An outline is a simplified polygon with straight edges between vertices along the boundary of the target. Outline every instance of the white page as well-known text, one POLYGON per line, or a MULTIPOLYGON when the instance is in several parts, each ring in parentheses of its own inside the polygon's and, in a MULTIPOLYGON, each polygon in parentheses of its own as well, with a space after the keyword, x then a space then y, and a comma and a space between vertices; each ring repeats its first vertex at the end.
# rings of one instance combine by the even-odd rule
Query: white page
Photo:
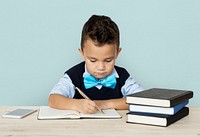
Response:
POLYGON ((114 109, 108 109, 106 110, 101 110, 105 113, 103 113, 99 111, 95 112, 97 113, 89 114, 84 114, 80 113, 80 117, 83 118, 97 118, 101 119, 102 118, 110 119, 114 118, 112 119, 117 118, 121 118, 121 117, 118 112, 114 109))
POLYGON ((113 109, 101 110, 105 113, 102 113, 98 111, 96 113, 90 114, 83 114, 73 110, 65 110, 55 109, 48 106, 41 106, 39 111, 38 118, 39 119, 65 119, 70 118, 68 119, 72 118, 70 119, 79 118, 100 118, 98 119, 105 118, 109 118, 107 119, 116 118, 121 118, 121 117, 115 109, 113 109))
POLYGON ((72 110, 65 110, 55 109, 48 106, 41 106, 39 110, 38 119, 54 119, 69 118, 80 118, 79 112, 72 110))

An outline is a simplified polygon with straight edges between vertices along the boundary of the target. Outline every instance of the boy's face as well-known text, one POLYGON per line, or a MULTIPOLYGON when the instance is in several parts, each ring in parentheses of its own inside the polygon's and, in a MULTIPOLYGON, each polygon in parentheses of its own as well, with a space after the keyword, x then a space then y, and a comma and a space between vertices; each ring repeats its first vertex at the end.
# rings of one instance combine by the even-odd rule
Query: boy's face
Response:
POLYGON ((92 74, 95 78, 100 79, 101 79, 109 75, 113 70, 115 62, 116 59, 121 50, 121 48, 120 47, 117 51, 117 46, 114 44, 107 44, 100 46, 96 46, 94 42, 90 39, 88 39, 84 42, 84 46, 83 50, 81 49, 79 49, 80 52, 85 61, 87 69, 91 75, 92 74))

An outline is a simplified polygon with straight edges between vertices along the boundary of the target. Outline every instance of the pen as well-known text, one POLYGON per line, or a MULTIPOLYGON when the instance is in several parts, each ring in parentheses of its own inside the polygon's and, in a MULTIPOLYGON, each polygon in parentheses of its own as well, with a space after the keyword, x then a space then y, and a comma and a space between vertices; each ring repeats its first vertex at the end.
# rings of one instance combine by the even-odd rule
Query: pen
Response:
MULTIPOLYGON (((78 87, 76 87, 77 91, 86 99, 91 100, 88 96, 83 93, 78 87)), ((97 105, 97 108, 101 113, 105 113, 100 109, 97 105)))

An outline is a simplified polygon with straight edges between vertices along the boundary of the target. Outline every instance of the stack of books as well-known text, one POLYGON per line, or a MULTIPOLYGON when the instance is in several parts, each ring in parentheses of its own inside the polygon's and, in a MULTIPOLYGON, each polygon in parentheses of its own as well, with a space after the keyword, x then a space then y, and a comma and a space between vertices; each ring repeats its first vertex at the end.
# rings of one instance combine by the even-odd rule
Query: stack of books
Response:
POLYGON ((182 90, 166 89, 157 88, 153 88, 151 89, 150 89, 135 93, 127 96, 126 101, 129 105, 129 111, 127 114, 127 123, 135 123, 151 125, 159 126, 163 126, 165 127, 175 122, 188 115, 189 113, 189 108, 185 106, 189 103, 189 99, 193 97, 193 92, 191 91, 182 90))

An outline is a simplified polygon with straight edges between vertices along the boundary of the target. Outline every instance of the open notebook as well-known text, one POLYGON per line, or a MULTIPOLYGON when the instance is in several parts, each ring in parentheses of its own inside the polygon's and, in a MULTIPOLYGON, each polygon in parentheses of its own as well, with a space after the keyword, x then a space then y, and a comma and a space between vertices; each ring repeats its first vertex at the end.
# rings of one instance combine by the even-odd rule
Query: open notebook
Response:
POLYGON ((48 119, 78 119, 82 118, 95 119, 114 119, 121 118, 121 117, 115 109, 113 109, 101 110, 105 113, 102 113, 98 111, 96 113, 90 114, 83 114, 73 110, 62 110, 51 108, 48 106, 41 106, 39 109, 38 118, 39 120, 48 119))

